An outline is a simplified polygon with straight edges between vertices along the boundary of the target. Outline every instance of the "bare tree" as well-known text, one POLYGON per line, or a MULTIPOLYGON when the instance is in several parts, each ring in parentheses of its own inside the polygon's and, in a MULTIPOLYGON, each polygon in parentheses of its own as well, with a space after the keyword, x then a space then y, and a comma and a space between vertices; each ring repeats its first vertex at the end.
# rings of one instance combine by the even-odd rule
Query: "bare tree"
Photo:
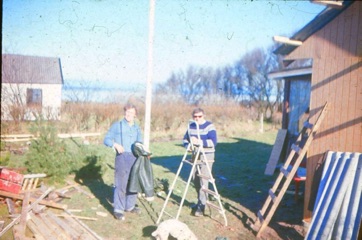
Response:
POLYGON ((282 85, 274 80, 268 79, 268 73, 279 68, 279 63, 277 57, 271 53, 271 49, 266 51, 258 47, 249 53, 245 54, 237 64, 236 68, 240 69, 239 71, 241 82, 242 80, 245 84, 246 91, 255 106, 257 107, 259 114, 264 114, 264 116, 269 109, 270 113, 270 116, 272 116, 274 111, 274 107, 276 103, 280 100, 282 93, 282 85))

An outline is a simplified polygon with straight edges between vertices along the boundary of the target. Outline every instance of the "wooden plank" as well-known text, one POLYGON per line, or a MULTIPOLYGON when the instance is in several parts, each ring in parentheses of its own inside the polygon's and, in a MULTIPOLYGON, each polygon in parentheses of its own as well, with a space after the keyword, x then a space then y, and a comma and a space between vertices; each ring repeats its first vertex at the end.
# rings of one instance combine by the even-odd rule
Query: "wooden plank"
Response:
POLYGON ((78 234, 78 238, 77 239, 83 240, 88 240, 94 239, 90 234, 87 229, 83 228, 83 226, 79 224, 78 220, 75 219, 70 216, 66 216, 64 219, 66 223, 74 229, 76 229, 78 234))
POLYGON ((39 216, 40 215, 32 214, 34 213, 29 213, 30 218, 29 221, 31 221, 36 225, 39 232, 45 239, 50 240, 55 240, 57 239, 48 228, 47 226, 39 216))
MULTIPOLYGON (((95 221, 99 219, 95 218, 82 216, 72 215, 70 217, 84 220, 88 220, 95 221)), ((66 218, 70 216, 69 215, 59 214, 55 216, 60 217, 66 218)))
POLYGON ((23 175, 24 177, 24 179, 38 178, 42 178, 48 176, 44 173, 39 173, 37 174, 27 174, 23 175))
POLYGON ((46 240, 41 233, 39 229, 35 223, 30 219, 27 222, 27 227, 30 229, 34 236, 36 240, 46 240))
POLYGON ((63 229, 55 222, 49 217, 47 213, 43 213, 38 215, 43 222, 47 225, 48 229, 52 235, 56 235, 57 237, 57 239, 66 240, 71 240, 71 239, 67 233, 63 231, 63 229))
MULTIPOLYGON (((44 205, 55 208, 60 209, 66 209, 68 205, 56 203, 44 200, 42 200, 38 202, 40 203, 38 204, 44 205)), ((8 192, 2 191, 0 189, 0 196, 10 197, 11 198, 23 200, 24 196, 19 194, 16 194, 8 192)), ((34 202, 37 200, 34 198, 30 197, 30 202, 34 202)))
POLYGON ((0 136, 2 137, 0 138, 30 138, 35 136, 31 134, 5 134, 0 136))
POLYGON ((17 225, 15 225, 12 230, 13 232, 13 239, 16 240, 26 240, 26 238, 23 231, 21 230, 21 226, 17 225))
POLYGON ((7 199, 5 200, 7 205, 9 214, 12 215, 16 213, 15 210, 15 208, 13 200, 9 198, 5 198, 7 199))
POLYGON ((22 209, 19 226, 19 232, 20 230, 22 234, 25 235, 26 225, 28 209, 30 196, 30 192, 26 192, 24 196, 23 202, 22 205, 22 209))
MULTIPOLYGON (((35 139, 37 139, 34 135, 30 134, 10 134, 6 135, 1 135, 1 141, 6 142, 12 142, 29 141, 35 139)), ((60 138, 79 138, 92 137, 96 137, 100 136, 100 133, 65 133, 63 134, 58 134, 57 136, 60 138)))
MULTIPOLYGON (((80 220, 76 219, 68 218, 68 220, 71 219, 79 224, 95 239, 100 240, 102 240, 102 238, 98 236, 98 235, 82 222, 80 220)), ((64 210, 68 215, 72 215, 69 211, 65 210, 64 210)))
MULTIPOLYGON (((28 207, 28 211, 29 211, 35 206, 49 194, 53 189, 54 188, 50 187, 37 199, 28 207)), ((0 237, 15 224, 19 221, 20 217, 19 215, 17 218, 16 218, 9 224, 0 232, 0 237)))
POLYGON ((72 229, 74 228, 66 223, 66 222, 59 218, 54 215, 51 211, 47 211, 48 216, 61 227, 63 231, 72 239, 78 239, 80 234, 78 233, 76 229, 72 229))
POLYGON ((267 175, 273 175, 278 162, 280 158, 280 155, 282 151, 284 145, 287 132, 287 129, 279 129, 277 135, 272 151, 265 170, 264 174, 267 175))

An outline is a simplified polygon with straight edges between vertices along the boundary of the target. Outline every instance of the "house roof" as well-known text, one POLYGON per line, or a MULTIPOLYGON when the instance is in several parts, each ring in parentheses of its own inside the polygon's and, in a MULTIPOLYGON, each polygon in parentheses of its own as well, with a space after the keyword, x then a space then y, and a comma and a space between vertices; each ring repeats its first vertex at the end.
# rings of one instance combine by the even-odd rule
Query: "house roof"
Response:
POLYGON ((11 83, 46 84, 63 84, 63 79, 60 59, 58 58, 47 57, 31 56, 18 55, 14 54, 2 54, 2 72, 1 74, 2 78, 1 83, 11 83))
MULTIPOLYGON (((322 28, 336 17, 353 3, 353 1, 343 1, 343 5, 339 8, 331 7, 327 7, 320 13, 310 22, 296 33, 289 39, 294 40, 295 40, 303 42, 316 32, 322 28)), ((283 44, 277 48, 274 52, 276 54, 287 55, 297 48, 298 46, 286 44, 283 44)))

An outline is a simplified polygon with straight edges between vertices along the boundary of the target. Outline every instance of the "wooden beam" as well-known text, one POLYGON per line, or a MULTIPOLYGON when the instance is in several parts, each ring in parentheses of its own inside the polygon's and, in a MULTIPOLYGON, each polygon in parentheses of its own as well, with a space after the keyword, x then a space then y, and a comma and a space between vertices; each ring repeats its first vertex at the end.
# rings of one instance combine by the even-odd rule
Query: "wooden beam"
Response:
POLYGON ((66 218, 69 217, 80 219, 86 220, 90 220, 94 221, 98 220, 97 218, 87 217, 83 216, 71 215, 58 214, 54 216, 66 218))
POLYGON ((311 0, 312 4, 313 3, 319 4, 332 7, 336 7, 339 8, 343 6, 343 1, 334 1, 328 0, 330 1, 326 0, 311 0))
MULTIPOLYGON (((40 200, 39 203, 39 204, 44 205, 55 208, 60 209, 67 209, 67 205, 63 204, 56 203, 44 200, 40 200)), ((16 199, 23 200, 24 196, 22 195, 12 193, 0 190, 0 196, 3 196, 16 199)), ((36 199, 31 197, 29 200, 31 202, 35 202, 36 199)))
MULTIPOLYGON (((1 141, 8 142, 13 142, 26 141, 35 140, 38 138, 31 134, 9 134, 7 135, 1 135, 1 141)), ((60 138, 79 138, 92 137, 96 137, 100 136, 100 133, 59 133, 57 136, 60 138)))
POLYGON ((273 39, 274 41, 286 44, 297 46, 301 46, 303 42, 302 41, 294 40, 291 39, 286 37, 280 36, 274 36, 273 39))
MULTIPOLYGON (((27 210, 28 212, 32 210, 32 208, 41 202, 53 189, 52 187, 50 188, 49 188, 37 199, 29 206, 27 210)), ((8 230, 20 220, 21 215, 20 215, 16 218, 9 224, 0 232, 0 237, 8 230)), ((1 192, 3 192, 2 190, 1 192)))
POLYGON ((67 210, 64 210, 69 216, 68 220, 72 220, 76 222, 82 226, 85 230, 98 240, 102 240, 103 239, 99 236, 86 225, 83 222, 76 218, 72 218, 71 216, 73 215, 67 210))

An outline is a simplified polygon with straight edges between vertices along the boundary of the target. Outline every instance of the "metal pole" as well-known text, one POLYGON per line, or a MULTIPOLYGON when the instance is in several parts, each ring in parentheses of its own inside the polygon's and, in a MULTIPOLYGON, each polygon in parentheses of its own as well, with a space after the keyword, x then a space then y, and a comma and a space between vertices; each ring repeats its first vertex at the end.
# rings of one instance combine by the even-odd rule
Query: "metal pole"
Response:
POLYGON ((152 99, 152 89, 153 67, 153 53, 154 31, 154 23, 155 1, 157 0, 150 0, 149 19, 149 24, 148 57, 148 62, 147 83, 146 92, 145 111, 145 115, 144 136, 144 145, 147 150, 149 150, 150 134, 151 111, 152 99))

